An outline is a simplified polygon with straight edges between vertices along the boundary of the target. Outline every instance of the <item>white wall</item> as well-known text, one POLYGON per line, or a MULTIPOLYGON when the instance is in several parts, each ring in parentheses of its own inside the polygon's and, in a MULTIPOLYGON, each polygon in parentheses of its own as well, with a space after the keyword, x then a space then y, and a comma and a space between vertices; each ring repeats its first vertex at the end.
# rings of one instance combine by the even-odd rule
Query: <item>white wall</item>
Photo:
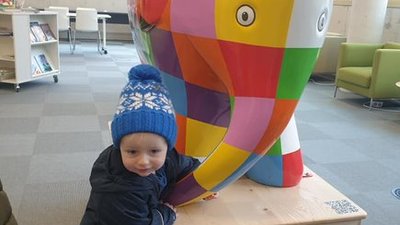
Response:
MULTIPOLYGON (((388 8, 386 13, 384 29, 382 38, 383 42, 389 41, 393 41, 400 42, 400 8, 388 8)), ((347 29, 350 12, 350 6, 342 5, 335 5, 333 11, 333 13, 329 29, 330 32, 340 33, 347 37, 347 29)))
POLYGON ((400 8, 389 8, 386 14, 384 29, 383 34, 383 40, 386 41, 393 41, 400 42, 400 8))
MULTIPOLYGON (((126 5, 128 1, 124 0, 78 0, 80 1, 72 0, 67 1, 65 0, 25 0, 25 6, 31 6, 37 8, 45 8, 51 5, 60 6, 68 6, 71 10, 75 10, 78 7, 91 7, 96 8, 99 12, 104 11, 126 13, 127 11, 126 5)), ((329 29, 329 32, 339 33, 346 36, 348 32, 347 31, 348 20, 349 18, 351 1, 347 0, 335 0, 335 5, 333 9, 333 13, 329 29)), ((400 0, 389 0, 389 7, 386 14, 385 23, 382 41, 395 41, 400 42, 400 8, 391 8, 391 6, 396 6, 395 2, 400 0)), ((131 39, 130 29, 128 25, 107 25, 107 35, 109 39, 131 39)))
MULTIPOLYGON (((43 9, 49 6, 65 6, 70 8, 70 10, 76 10, 77 7, 81 7, 96 8, 100 12, 127 13, 127 0, 78 0, 80 1, 72 0, 67 1, 65 0, 25 0, 24 8, 29 6, 40 9, 43 9)), ((132 36, 130 32, 130 28, 129 25, 123 24, 107 24, 107 40, 132 40, 132 36)), ((95 35, 93 34, 78 33, 76 37, 95 39, 95 35)), ((60 38, 66 38, 63 33, 60 38)), ((100 25, 100 30, 102 27, 100 25)), ((74 24, 71 25, 74 26, 74 24)))
POLYGON ((66 6, 70 8, 71 10, 75 10, 78 7, 88 7, 95 8, 99 11, 106 11, 122 13, 127 13, 127 1, 125 0, 78 0, 80 1, 74 0, 68 0, 70 1, 64 0, 25 0, 25 5, 23 6, 31 6, 36 8, 40 8, 42 9, 52 5, 53 6, 66 6))

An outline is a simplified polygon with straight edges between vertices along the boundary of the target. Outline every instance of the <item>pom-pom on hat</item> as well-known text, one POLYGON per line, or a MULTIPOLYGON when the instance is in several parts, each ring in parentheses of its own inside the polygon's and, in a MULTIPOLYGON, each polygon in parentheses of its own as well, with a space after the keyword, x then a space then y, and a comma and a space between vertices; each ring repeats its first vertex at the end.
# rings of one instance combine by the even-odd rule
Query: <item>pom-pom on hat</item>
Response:
POLYGON ((129 74, 129 82, 121 91, 119 103, 111 125, 111 132, 114 146, 120 148, 121 139, 126 135, 139 132, 145 132, 154 133, 164 137, 168 145, 168 150, 175 146, 177 129, 174 109, 167 90, 163 84, 159 70, 150 65, 144 64, 140 64, 130 69, 129 74))

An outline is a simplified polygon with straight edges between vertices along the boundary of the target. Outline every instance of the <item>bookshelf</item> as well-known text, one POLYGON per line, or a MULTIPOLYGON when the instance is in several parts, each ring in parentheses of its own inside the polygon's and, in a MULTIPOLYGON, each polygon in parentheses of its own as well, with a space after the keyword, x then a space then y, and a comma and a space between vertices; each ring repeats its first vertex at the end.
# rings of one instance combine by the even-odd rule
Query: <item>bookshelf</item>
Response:
POLYGON ((14 84, 15 91, 20 91, 20 84, 26 82, 47 77, 53 77, 54 82, 58 82, 58 75, 60 72, 60 62, 58 36, 57 17, 57 12, 42 11, 38 12, 15 10, 6 11, 0 12, 0 71, 13 71, 15 76, 2 76, 0 73, 0 82, 14 84), (54 38, 43 39, 32 41, 31 34, 31 27, 32 23, 47 26, 54 38), (35 65, 40 68, 47 68, 44 70, 35 71, 35 65), (44 65, 37 65, 41 63, 44 65))

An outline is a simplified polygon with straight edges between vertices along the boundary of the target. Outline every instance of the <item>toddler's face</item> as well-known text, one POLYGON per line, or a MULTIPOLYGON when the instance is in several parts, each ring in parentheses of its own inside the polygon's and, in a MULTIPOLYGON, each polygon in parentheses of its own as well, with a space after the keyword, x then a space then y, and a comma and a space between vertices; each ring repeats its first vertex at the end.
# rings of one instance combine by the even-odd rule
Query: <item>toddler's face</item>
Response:
POLYGON ((147 176, 153 173, 162 167, 165 161, 168 148, 167 142, 163 137, 156 134, 150 133, 135 133, 124 136, 121 141, 120 146, 122 161, 124 166, 128 171, 133 172, 143 177, 147 176))

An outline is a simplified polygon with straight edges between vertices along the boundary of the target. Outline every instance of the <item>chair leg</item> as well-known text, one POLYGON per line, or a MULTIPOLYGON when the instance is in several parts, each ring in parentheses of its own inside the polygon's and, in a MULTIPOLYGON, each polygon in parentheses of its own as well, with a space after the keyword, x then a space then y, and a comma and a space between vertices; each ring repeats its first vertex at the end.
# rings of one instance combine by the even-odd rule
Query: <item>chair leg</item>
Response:
POLYGON ((339 87, 335 86, 334 95, 333 97, 336 98, 338 88, 339 87))
POLYGON ((102 56, 101 46, 100 48, 101 44, 101 37, 100 30, 98 30, 97 34, 98 32, 97 39, 97 45, 98 51, 102 56))
POLYGON ((76 30, 73 30, 73 45, 71 53, 72 55, 74 53, 76 45, 76 30))
POLYGON ((73 52, 72 39, 72 33, 71 28, 68 28, 68 36, 69 42, 70 50, 71 54, 73 52))
POLYGON ((371 110, 373 105, 373 99, 371 97, 369 105, 369 110, 371 110))

